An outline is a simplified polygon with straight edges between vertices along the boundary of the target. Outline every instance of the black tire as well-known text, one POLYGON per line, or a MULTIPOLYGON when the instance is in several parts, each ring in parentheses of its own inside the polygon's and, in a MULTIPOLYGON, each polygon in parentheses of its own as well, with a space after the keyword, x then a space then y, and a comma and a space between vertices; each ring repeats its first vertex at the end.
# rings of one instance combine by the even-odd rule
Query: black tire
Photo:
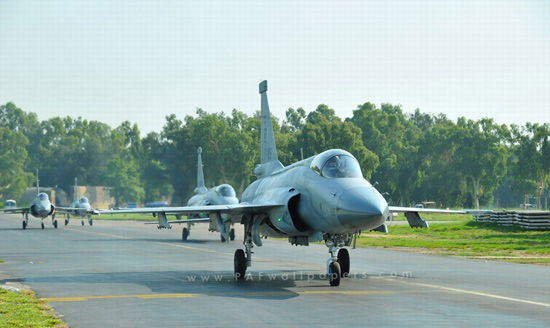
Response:
POLYGON ((68 225, 69 221, 70 220, 66 219, 65 220, 64 222, 65 226, 68 225))
POLYGON ((225 237, 221 234, 220 235, 220 239, 222 243, 226 242, 226 241, 225 237))
POLYGON ((93 224, 93 219, 89 219, 88 222, 91 227, 93 224))
POLYGON ((341 276, 346 279, 349 275, 350 269, 350 258, 348 250, 344 248, 343 248, 338 251, 338 257, 337 255, 339 266, 340 264, 341 272, 341 276))
POLYGON ((189 230, 187 228, 183 228, 182 231, 182 241, 187 241, 189 234, 189 230))
POLYGON ((23 219, 22 225, 22 229, 25 230, 27 226, 27 222, 24 220, 23 219))
POLYGON ((84 220, 81 220, 81 225, 84 226, 85 224, 84 225, 84 220))
POLYGON ((45 227, 44 223, 42 221, 41 223, 41 228, 44 229, 45 227))
POLYGON ((339 263, 336 261, 330 263, 329 268, 328 276, 329 280, 331 286, 339 286, 341 277, 341 271, 339 263))
POLYGON ((57 220, 54 220, 53 223, 54 228, 57 229, 58 228, 58 224, 57 220))
POLYGON ((235 229, 233 228, 231 228, 229 233, 229 237, 231 241, 234 241, 235 239, 235 229))
POLYGON ((237 280, 241 280, 245 278, 246 271, 247 267, 247 261, 244 250, 238 248, 235 252, 234 257, 234 270, 235 276, 237 280))

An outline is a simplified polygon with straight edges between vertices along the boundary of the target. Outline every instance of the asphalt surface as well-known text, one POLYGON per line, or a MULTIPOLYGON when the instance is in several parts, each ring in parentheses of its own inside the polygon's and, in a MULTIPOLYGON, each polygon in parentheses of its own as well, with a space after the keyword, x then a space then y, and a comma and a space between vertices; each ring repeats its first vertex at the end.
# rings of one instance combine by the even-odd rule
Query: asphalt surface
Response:
POLYGON ((40 229, 39 220, 31 220, 29 230, 21 231, 21 220, 19 215, 0 215, 0 258, 6 261, 0 264, 0 284, 28 285, 41 298, 46 298, 70 327, 168 327, 193 326, 216 327, 249 326, 375 326, 507 326, 550 327, 550 267, 435 256, 368 248, 350 250, 352 278, 344 279, 339 287, 331 287, 321 275, 325 273, 328 253, 324 244, 298 248, 280 240, 265 240, 264 247, 254 247, 253 265, 249 270, 250 275, 246 281, 236 282, 233 278, 233 251, 242 246, 242 230, 238 227, 236 240, 227 244, 220 243, 218 234, 206 232, 206 225, 195 225, 187 242, 181 242, 181 226, 176 226, 171 230, 157 230, 154 226, 132 221, 94 221, 94 226, 80 226, 80 220, 73 219, 69 225, 54 230, 48 218, 45 230, 40 229))

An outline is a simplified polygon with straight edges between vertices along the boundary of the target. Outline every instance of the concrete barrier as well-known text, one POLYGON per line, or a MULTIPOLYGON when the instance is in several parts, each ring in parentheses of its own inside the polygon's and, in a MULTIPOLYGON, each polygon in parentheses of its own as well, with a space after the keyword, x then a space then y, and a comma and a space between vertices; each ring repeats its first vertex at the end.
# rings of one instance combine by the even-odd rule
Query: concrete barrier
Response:
POLYGON ((486 222, 495 223, 506 226, 518 226, 525 229, 534 230, 550 230, 550 212, 536 211, 495 211, 491 213, 479 214, 474 216, 476 222, 486 222))

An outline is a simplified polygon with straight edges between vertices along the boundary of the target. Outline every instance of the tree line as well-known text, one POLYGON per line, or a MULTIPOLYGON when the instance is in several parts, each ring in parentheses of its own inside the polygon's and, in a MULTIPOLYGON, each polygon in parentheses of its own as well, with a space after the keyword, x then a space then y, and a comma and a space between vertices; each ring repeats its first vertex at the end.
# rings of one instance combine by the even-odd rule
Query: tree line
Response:
MULTIPOLYGON (((548 170, 550 166, 549 123, 528 123, 522 126, 498 124, 489 118, 473 120, 462 117, 453 122, 443 114, 433 115, 417 111, 405 114, 400 106, 384 103, 380 107, 368 102, 356 107, 351 118, 341 119, 332 108, 322 104, 309 113, 302 108, 289 108, 283 120, 272 118, 279 159, 285 165, 332 148, 342 148, 352 153, 360 163, 364 176, 394 205, 410 205, 423 201, 434 201, 445 207, 476 207, 483 206, 516 207, 534 196, 540 209, 548 192, 548 170)), ((254 179, 253 168, 260 160, 260 124, 259 111, 250 116, 234 108, 230 113, 209 113, 201 109, 181 119, 173 114, 166 117, 166 123, 160 132, 151 132, 142 137, 137 125, 126 121, 114 128, 101 122, 69 117, 57 117, 39 121, 35 113, 26 112, 10 102, 0 106, 0 192, 2 199, 18 199, 33 182, 35 169, 40 169, 41 186, 57 186, 70 193, 75 176, 81 184, 109 186, 118 205, 130 202, 140 203, 167 199, 176 205, 185 204, 196 185, 196 148, 201 145, 207 186, 229 183, 240 193, 254 179)))

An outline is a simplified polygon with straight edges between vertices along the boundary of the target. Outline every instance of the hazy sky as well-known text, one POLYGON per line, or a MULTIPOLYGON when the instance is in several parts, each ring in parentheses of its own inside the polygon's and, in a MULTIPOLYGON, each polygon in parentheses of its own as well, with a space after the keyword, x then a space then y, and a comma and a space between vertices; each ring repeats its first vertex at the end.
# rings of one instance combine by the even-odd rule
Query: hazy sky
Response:
POLYGON ((416 108, 433 113, 443 112, 453 119, 461 115, 470 118, 493 117, 500 123, 550 122, 550 1, 240 1, 82 0, 48 1, 0 0, 0 104, 12 101, 24 110, 36 112, 40 119, 69 115, 102 121, 115 126, 124 120, 136 121, 143 132, 160 131, 168 114, 175 113, 181 118, 200 107, 210 112, 237 108, 250 114, 259 108, 258 82, 266 78, 269 82, 269 99, 273 114, 282 119, 287 107, 303 107, 309 112, 321 103, 329 104, 340 117, 349 117, 357 105, 365 102, 402 104, 404 111, 411 112, 416 108))

